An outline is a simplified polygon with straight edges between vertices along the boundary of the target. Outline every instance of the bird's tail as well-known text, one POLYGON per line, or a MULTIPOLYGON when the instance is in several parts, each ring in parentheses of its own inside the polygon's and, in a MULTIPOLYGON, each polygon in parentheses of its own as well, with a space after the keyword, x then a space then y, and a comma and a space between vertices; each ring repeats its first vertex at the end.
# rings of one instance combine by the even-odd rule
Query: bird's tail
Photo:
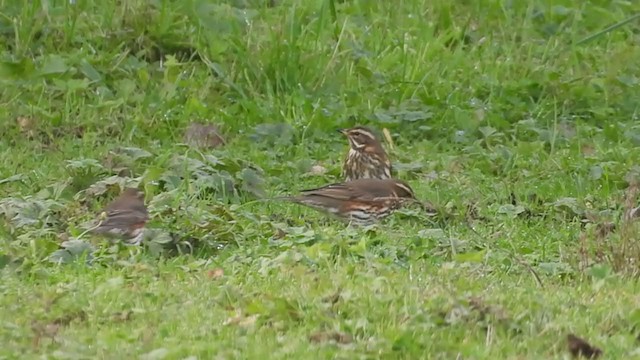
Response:
POLYGON ((281 201, 294 202, 299 203, 301 200, 302 199, 298 196, 277 196, 279 197, 274 197, 270 199, 272 200, 281 201))

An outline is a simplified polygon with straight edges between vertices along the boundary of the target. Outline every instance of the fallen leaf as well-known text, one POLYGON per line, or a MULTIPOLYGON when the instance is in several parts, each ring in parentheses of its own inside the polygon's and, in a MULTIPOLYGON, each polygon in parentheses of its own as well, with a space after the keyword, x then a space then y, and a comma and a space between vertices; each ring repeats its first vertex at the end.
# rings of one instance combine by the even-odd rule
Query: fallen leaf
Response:
POLYGON ((336 331, 328 332, 321 331, 311 334, 309 337, 309 341, 313 343, 323 343, 331 341, 335 342, 339 344, 349 344, 353 342, 353 337, 349 334, 336 331))
POLYGON ((33 118, 29 117, 21 116, 16 117, 16 121, 21 131, 25 131, 32 130, 34 127, 35 123, 33 118))
POLYGON ((325 174, 327 171, 328 170, 324 167, 320 165, 313 165, 307 173, 307 174, 315 176, 317 176, 325 174))
POLYGON ((30 139, 34 137, 35 121, 33 118, 29 117, 21 116, 16 117, 16 122, 20 130, 26 137, 30 139))
POLYGON ((626 220, 631 220, 640 217, 639 211, 640 209, 640 207, 636 207, 632 209, 631 209, 626 216, 626 220))
POLYGON ((274 232, 273 238, 277 240, 284 238, 287 234, 284 230, 280 228, 276 228, 274 232))
POLYGON ((125 311, 117 312, 113 313, 111 317, 112 321, 117 322, 125 322, 131 320, 133 313, 131 310, 123 310, 125 311))
POLYGON ((634 179, 630 184, 625 190, 623 203, 624 211, 623 219, 626 221, 631 221, 635 219, 638 215, 638 207, 636 207, 638 198, 638 194, 640 193, 640 185, 634 179))
POLYGON ((34 337, 32 341, 33 346, 36 347, 40 344, 41 338, 46 337, 54 341, 61 328, 70 324, 72 321, 77 319, 81 321, 86 320, 87 315, 82 309, 65 315, 48 322, 42 322, 33 320, 31 324, 31 328, 34 334, 34 337))
POLYGON ((224 273, 223 269, 219 268, 214 269, 210 270, 207 272, 207 276, 211 279, 218 279, 223 277, 224 273))
POLYGON ((204 148, 211 148, 209 149, 220 147, 226 143, 224 139, 221 135, 218 126, 214 124, 195 123, 192 123, 186 128, 184 136, 184 142, 193 147, 204 148))
POLYGON ((254 325, 259 315, 257 314, 256 314, 246 317, 239 311, 237 311, 235 316, 229 318, 223 322, 223 326, 235 325, 246 328, 254 325))
POLYGON ((582 145, 580 150, 581 150, 582 155, 586 156, 590 156, 594 154, 595 154, 595 148, 593 145, 587 144, 583 144, 585 145, 582 145))
POLYGON ((59 331, 61 327, 61 325, 53 323, 44 324, 36 321, 32 321, 31 328, 34 334, 34 337, 31 344, 35 347, 39 346, 42 338, 45 337, 52 339, 50 340, 54 340, 59 331))
POLYGON ((41 336, 45 336, 52 337, 56 335, 61 327, 61 325, 60 324, 52 323, 43 323, 35 321, 33 321, 31 326, 34 333, 35 333, 41 336))
POLYGON ((496 320, 501 321, 505 321, 509 319, 504 309, 493 306, 486 304, 482 298, 472 296, 468 298, 469 307, 473 310, 477 311, 481 318, 484 318, 488 316, 493 316, 496 320))

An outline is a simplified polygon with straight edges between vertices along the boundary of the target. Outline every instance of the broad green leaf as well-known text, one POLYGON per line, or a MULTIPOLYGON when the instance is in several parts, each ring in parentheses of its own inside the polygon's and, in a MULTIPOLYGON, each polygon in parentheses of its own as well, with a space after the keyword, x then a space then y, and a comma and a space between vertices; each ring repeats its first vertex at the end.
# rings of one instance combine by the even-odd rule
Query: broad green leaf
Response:
POLYGON ((50 55, 45 58, 41 66, 38 70, 38 74, 42 76, 45 75, 66 73, 71 68, 67 64, 65 59, 58 55, 50 55))
POLYGON ((79 68, 80 72, 86 76, 90 81, 95 82, 101 82, 102 80, 102 75, 89 63, 84 59, 80 62, 79 68))
POLYGON ((142 178, 132 178, 116 176, 112 176, 105 179, 98 181, 91 185, 86 189, 84 193, 91 196, 97 196, 101 195, 105 193, 112 187, 116 185, 118 186, 120 190, 121 190, 127 187, 139 187, 142 178))
POLYGON ((66 264, 71 263, 74 259, 74 258, 70 253, 70 252, 65 249, 60 249, 55 251, 49 256, 48 260, 53 263, 60 264, 66 264))
POLYGON ((256 170, 248 168, 244 168, 240 173, 240 178, 242 182, 242 189, 256 196, 260 197, 264 197, 265 193, 263 188, 264 184, 264 181, 260 175, 256 170))
POLYGON ((142 149, 135 147, 121 147, 117 149, 113 152, 120 154, 123 154, 129 157, 134 161, 139 159, 152 157, 153 155, 149 152, 143 149, 142 149))
POLYGON ((255 127, 254 132, 250 137, 253 141, 270 144, 289 145, 292 143, 293 139, 294 130, 292 126, 286 123, 263 123, 265 124, 260 124, 255 127))
POLYGON ((601 179, 603 174, 603 170, 602 166, 598 165, 595 165, 590 168, 590 178, 593 180, 597 180, 601 179))
POLYGON ((504 204, 499 207, 497 211, 498 213, 507 215, 512 218, 517 216, 522 213, 526 211, 524 207, 520 205, 504 204))
POLYGON ((103 169, 103 167, 101 163, 97 160, 93 159, 80 159, 76 160, 68 160, 66 161, 68 169, 72 169, 76 170, 81 169, 103 169))

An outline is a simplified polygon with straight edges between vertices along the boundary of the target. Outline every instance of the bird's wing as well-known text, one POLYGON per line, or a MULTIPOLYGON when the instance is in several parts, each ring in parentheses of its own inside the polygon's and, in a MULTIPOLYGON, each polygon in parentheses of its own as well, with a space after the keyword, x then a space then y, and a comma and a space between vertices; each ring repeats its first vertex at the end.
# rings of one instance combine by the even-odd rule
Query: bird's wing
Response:
POLYGON ((334 183, 318 188, 314 189, 304 190, 300 193, 304 196, 309 196, 313 195, 331 198, 338 200, 368 199, 372 199, 374 197, 366 192, 352 186, 342 183, 334 183))
POLYGON ((107 211, 107 217, 101 221, 100 228, 125 227, 147 222, 149 218, 147 213, 135 210, 127 209, 119 209, 115 210, 107 211))

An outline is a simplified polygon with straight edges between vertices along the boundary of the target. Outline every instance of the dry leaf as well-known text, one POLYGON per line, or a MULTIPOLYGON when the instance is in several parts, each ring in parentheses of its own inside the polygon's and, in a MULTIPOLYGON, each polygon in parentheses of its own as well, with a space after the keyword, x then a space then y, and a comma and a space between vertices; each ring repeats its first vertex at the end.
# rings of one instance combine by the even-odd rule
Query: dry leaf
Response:
POLYGON ((275 228, 275 229, 274 233, 273 238, 277 240, 284 238, 287 234, 283 229, 279 228, 275 228))
POLYGON ((640 207, 635 207, 628 212, 627 216, 627 220, 630 220, 640 217, 640 212, 639 214, 640 207))
POLYGON ((254 325, 259 315, 257 314, 256 314, 246 317, 239 311, 237 311, 235 316, 229 318, 223 322, 223 325, 227 326, 231 325, 235 325, 246 328, 254 325))
POLYGON ((17 124, 21 132, 27 136, 29 138, 33 138, 34 135, 35 121, 34 119, 30 117, 18 116, 16 119, 17 124))
POLYGON ((223 277, 224 273, 223 269, 219 268, 216 269, 208 270, 207 275, 210 279, 218 279, 223 277))
POLYGON ((468 300, 470 308, 478 312, 482 318, 489 316, 491 316, 499 321, 507 321, 509 318, 504 309, 493 306, 486 304, 482 298, 476 297, 469 297, 468 300))
POLYGON ((38 347, 40 343, 42 338, 45 337, 49 338, 53 341, 61 328, 60 324, 51 323, 47 324, 43 324, 33 320, 31 328, 34 334, 34 336, 32 340, 32 344, 34 347, 38 347))
MULTIPOLYGON (((45 323, 33 320, 31 324, 31 328, 34 334, 34 337, 32 341, 33 346, 38 347, 43 337, 49 338, 53 341, 62 327, 69 325, 75 319, 82 321, 86 320, 86 313, 81 310, 69 313, 64 316, 57 318, 52 321, 45 323)), ((51 300, 53 302, 57 301, 62 295, 60 295, 51 300)))
POLYGON ((386 140, 389 145, 390 150, 393 151, 394 147, 394 143, 390 133, 388 129, 387 128, 383 128, 383 134, 386 140))
POLYGON ((21 131, 25 131, 32 130, 34 127, 34 122, 33 118, 21 116, 20 116, 16 118, 16 121, 21 131))
POLYGON ((309 341, 313 343, 323 343, 333 341, 339 344, 348 344, 353 342, 353 337, 349 334, 335 331, 329 332, 320 331, 312 334, 309 337, 309 341))
POLYGON ((626 221, 631 221, 638 217, 638 207, 636 207, 638 199, 638 195, 640 192, 640 185, 633 181, 628 187, 625 191, 624 198, 623 206, 625 210, 624 212, 623 219, 626 221))
POLYGON ((583 144, 580 149, 583 156, 590 156, 595 154, 596 151, 594 146, 589 144, 583 144))
POLYGON ((307 174, 317 176, 325 174, 327 170, 326 168, 320 165, 313 165, 307 174))
POLYGON ((131 320, 133 313, 131 310, 124 310, 126 311, 117 312, 113 313, 111 317, 113 322, 125 322, 131 320))
POLYGON ((194 122, 189 125, 185 131, 184 138, 185 143, 189 144, 190 146, 204 148, 216 148, 225 144, 225 140, 220 134, 218 126, 211 124, 196 123, 194 122))

